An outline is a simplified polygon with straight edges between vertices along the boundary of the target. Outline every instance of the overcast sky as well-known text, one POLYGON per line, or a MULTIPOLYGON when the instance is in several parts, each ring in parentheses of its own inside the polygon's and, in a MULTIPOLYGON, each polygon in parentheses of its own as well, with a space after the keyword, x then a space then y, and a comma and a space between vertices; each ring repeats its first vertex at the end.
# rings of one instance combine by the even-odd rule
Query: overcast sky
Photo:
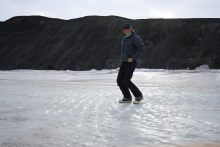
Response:
POLYGON ((96 15, 103 16, 114 15, 134 19, 162 18, 220 18, 220 0, 0 0, 0 21, 4 21, 14 16, 19 16, 40 15, 53 18, 58 18, 66 20, 91 15, 96 15))

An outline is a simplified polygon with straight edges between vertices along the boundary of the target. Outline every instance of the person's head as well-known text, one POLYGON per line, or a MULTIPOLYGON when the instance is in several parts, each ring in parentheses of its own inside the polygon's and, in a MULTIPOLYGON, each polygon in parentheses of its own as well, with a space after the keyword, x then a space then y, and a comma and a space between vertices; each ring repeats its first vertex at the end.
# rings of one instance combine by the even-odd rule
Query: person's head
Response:
POLYGON ((130 33, 134 33, 133 29, 130 23, 125 23, 123 26, 123 31, 124 35, 128 36, 130 33))

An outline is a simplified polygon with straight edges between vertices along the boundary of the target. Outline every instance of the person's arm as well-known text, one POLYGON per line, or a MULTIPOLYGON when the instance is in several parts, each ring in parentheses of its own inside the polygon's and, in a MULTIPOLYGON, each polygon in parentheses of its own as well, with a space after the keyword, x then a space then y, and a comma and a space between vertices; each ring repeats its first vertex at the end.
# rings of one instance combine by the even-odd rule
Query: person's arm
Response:
POLYGON ((135 37, 134 40, 134 44, 137 50, 135 54, 132 55, 133 60, 135 60, 141 56, 145 51, 145 47, 143 41, 140 37, 136 35, 137 36, 133 36, 135 37))

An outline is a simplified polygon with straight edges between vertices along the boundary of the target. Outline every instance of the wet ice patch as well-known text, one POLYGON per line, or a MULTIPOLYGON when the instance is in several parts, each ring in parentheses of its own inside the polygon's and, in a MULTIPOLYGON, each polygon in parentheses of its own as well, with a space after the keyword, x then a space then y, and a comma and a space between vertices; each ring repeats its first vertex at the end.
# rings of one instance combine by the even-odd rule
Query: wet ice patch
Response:
POLYGON ((73 71, 67 70, 66 72, 70 74, 77 75, 95 75, 106 74, 110 74, 115 73, 118 71, 116 70, 101 70, 91 69, 93 70, 85 71, 73 71))
POLYGON ((203 72, 194 71, 191 73, 186 70, 167 70, 137 69, 133 76, 132 80, 140 89, 144 96, 144 100, 139 105, 118 103, 122 96, 121 92, 118 87, 116 81, 118 70, 109 70, 74 71, 44 71, 28 70, 0 71, 0 115, 0 146, 87 146, 184 146, 191 145, 220 144, 219 136, 220 134, 220 117, 219 113, 220 109, 220 86, 219 81, 220 73, 210 70, 203 72))

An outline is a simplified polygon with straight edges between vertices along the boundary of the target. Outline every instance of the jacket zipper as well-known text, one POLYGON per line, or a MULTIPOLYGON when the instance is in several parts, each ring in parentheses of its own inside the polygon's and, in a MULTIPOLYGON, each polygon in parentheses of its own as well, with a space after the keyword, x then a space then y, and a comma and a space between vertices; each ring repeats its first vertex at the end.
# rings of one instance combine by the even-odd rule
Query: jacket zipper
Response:
POLYGON ((125 38, 123 44, 123 49, 122 60, 123 62, 124 50, 124 44, 126 39, 125 38))

